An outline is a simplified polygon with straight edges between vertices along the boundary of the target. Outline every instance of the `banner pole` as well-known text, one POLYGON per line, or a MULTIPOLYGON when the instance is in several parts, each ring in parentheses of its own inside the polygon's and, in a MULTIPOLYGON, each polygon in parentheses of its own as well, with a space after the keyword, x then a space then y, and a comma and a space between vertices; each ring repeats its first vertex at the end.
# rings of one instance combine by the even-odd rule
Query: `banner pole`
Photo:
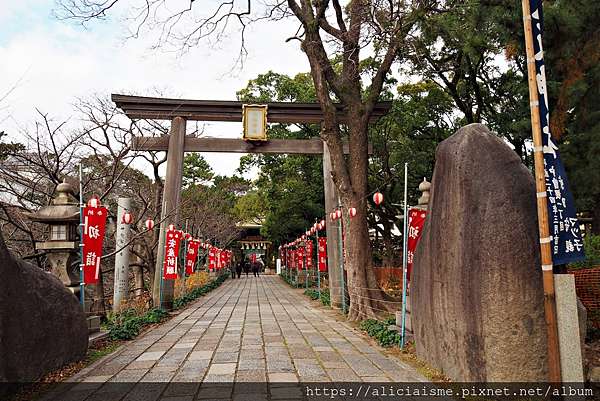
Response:
POLYGON ((84 234, 83 227, 83 190, 82 175, 83 177, 82 169, 82 165, 80 162, 79 167, 79 201, 80 207, 79 214, 80 220, 79 224, 80 242, 79 246, 80 264, 80 302, 85 314, 85 292, 84 273, 83 268, 84 264, 83 257, 83 238, 84 234))
POLYGON ((551 249, 547 203, 541 125, 539 111, 539 99, 537 86, 534 47, 530 5, 529 0, 522 0, 522 4, 526 53, 530 105, 532 132, 534 148, 535 179, 537 196, 537 203, 538 225, 540 241, 540 251, 543 276, 544 305, 548 344, 548 355, 549 381, 555 383, 561 382, 560 350, 559 349, 555 297, 552 256, 551 249))
POLYGON ((403 227, 403 249, 402 294, 402 310, 401 333, 401 348, 403 348, 405 344, 405 334, 406 330, 405 325, 406 321, 407 275, 408 253, 408 216, 407 195, 408 163, 404 163, 404 184, 403 227))
MULTIPOLYGON (((315 229, 316 247, 316 264, 315 264, 317 271, 317 282, 319 299, 320 301, 321 293, 320 279, 319 256, 319 252, 320 248, 319 241, 319 232, 318 228, 315 229)), ((319 224, 317 218, 316 220, 317 224, 319 224)))
MULTIPOLYGON (((342 228, 343 220, 343 216, 338 219, 339 220, 338 227, 338 235, 339 239, 338 244, 340 258, 339 256, 340 276, 341 274, 340 282, 341 290, 342 310, 345 315, 346 313, 345 281, 344 272, 344 262, 343 240, 344 240, 343 235, 343 226, 342 228)), ((341 201, 338 205, 341 211, 342 209, 341 201)))

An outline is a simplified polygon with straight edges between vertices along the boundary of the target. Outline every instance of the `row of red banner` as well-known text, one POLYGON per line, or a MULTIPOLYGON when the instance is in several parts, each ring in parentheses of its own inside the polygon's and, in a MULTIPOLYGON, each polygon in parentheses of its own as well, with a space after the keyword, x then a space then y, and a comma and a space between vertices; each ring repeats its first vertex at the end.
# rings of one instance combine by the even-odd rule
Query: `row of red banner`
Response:
MULTIPOLYGON (((307 240, 304 245, 295 247, 291 246, 279 248, 280 254, 280 258, 285 266, 290 269, 303 270, 307 269, 310 270, 314 268, 313 260, 314 246, 312 240, 307 240)), ((326 237, 322 237, 318 239, 317 260, 318 268, 320 272, 326 272, 327 268, 326 237)))
MULTIPOLYGON (((231 251, 223 249, 204 243, 196 239, 190 239, 187 243, 187 249, 185 257, 185 274, 190 275, 194 273, 194 267, 199 256, 200 248, 208 249, 208 266, 210 271, 220 270, 226 267, 231 263, 232 253, 231 251)), ((178 278, 178 259, 180 243, 185 234, 179 230, 169 229, 166 233, 165 256, 163 270, 163 278, 166 280, 173 280, 178 278)))
MULTIPOLYGON (((231 264, 232 252, 202 242, 191 238, 191 235, 170 227, 166 232, 164 261, 163 266, 163 279, 172 280, 178 277, 178 267, 181 241, 187 238, 187 248, 185 258, 185 270, 187 276, 193 274, 195 265, 198 259, 200 248, 208 249, 208 262, 210 271, 223 269, 231 264)), ((85 285, 98 283, 100 274, 100 266, 103 249, 103 241, 105 236, 108 211, 106 207, 102 206, 97 201, 90 203, 83 208, 82 219, 83 230, 82 243, 82 258, 83 278, 85 285)))
MULTIPOLYGON (((309 270, 313 268, 313 242, 310 240, 305 240, 303 246, 301 241, 298 246, 294 243, 279 247, 281 261, 288 269, 303 270, 307 269, 309 270)), ((407 250, 407 279, 410 280, 416 247, 421 236, 427 212, 424 210, 413 208, 409 211, 407 250)), ((318 251, 317 258, 319 271, 323 272, 327 271, 327 237, 320 237, 318 240, 318 251)))

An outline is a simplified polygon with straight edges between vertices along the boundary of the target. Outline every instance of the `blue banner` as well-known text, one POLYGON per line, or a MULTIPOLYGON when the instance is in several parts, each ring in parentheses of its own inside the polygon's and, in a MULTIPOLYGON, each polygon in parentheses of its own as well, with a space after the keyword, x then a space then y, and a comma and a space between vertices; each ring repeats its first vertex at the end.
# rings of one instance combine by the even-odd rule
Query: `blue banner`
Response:
POLYGON ((535 57, 536 78, 539 100, 539 109, 542 132, 542 137, 549 219, 553 264, 560 265, 585 259, 579 224, 575 210, 573 197, 569 189, 566 174, 556 145, 552 140, 549 124, 549 112, 543 50, 542 40, 543 26, 542 0, 529 0, 530 6, 535 57))

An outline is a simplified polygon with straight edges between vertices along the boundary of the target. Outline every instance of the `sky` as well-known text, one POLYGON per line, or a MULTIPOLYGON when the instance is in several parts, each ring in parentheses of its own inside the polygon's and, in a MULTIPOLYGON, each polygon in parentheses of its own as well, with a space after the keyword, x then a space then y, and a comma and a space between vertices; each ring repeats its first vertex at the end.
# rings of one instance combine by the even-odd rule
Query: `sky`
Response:
MULTIPOLYGON (((0 98, 15 85, 14 89, 0 105, 0 128, 17 141, 19 128, 31 127, 36 115, 36 108, 52 117, 56 121, 69 120, 69 124, 77 124, 73 104, 77 98, 87 97, 93 94, 130 93, 149 96, 157 88, 169 96, 192 99, 235 100, 236 91, 246 86, 248 80, 270 70, 291 75, 310 70, 305 56, 300 50, 297 41, 285 42, 286 38, 293 35, 297 28, 288 21, 255 25, 249 30, 247 38, 249 53, 242 70, 237 69, 232 72, 238 52, 238 42, 234 31, 228 40, 219 41, 217 47, 204 43, 184 54, 170 50, 152 50, 152 34, 144 35, 138 39, 127 39, 126 25, 119 17, 124 10, 116 10, 113 19, 91 23, 85 27, 73 22, 61 21, 52 16, 55 0, 0 0, 0 98)), ((231 175, 238 166, 239 154, 204 154, 216 174, 231 175)), ((241 137, 241 123, 206 123, 204 135, 218 137, 241 137)))

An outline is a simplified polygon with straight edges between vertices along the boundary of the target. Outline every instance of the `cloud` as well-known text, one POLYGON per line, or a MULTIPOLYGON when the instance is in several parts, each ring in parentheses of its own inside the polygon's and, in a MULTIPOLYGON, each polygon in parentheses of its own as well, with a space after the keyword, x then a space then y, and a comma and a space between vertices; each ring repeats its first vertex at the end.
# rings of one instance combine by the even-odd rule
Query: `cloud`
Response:
MULTIPOLYGON (((93 24, 88 30, 50 18, 51 1, 25 0, 24 5, 38 5, 36 16, 20 20, 19 29, 0 30, 0 37, 6 38, 0 44, 0 91, 23 77, 18 87, 8 99, 12 118, 4 122, 2 128, 14 136, 18 125, 24 125, 34 120, 36 107, 58 120, 67 119, 74 115, 72 104, 77 97, 86 97, 93 93, 103 94, 133 92, 141 94, 148 93, 151 88, 167 88, 168 93, 185 98, 234 100, 237 91, 258 74, 271 70, 292 75, 310 69, 305 56, 299 49, 297 42, 285 43, 286 36, 293 27, 283 22, 257 25, 249 31, 248 41, 249 55, 243 70, 233 76, 227 74, 237 57, 238 45, 233 35, 231 42, 220 43, 220 50, 201 46, 182 56, 172 52, 150 51, 152 43, 149 37, 123 41, 120 26, 113 22, 93 24), (45 3, 45 9, 38 6, 45 3)), ((231 174, 237 167, 239 155, 213 155, 207 157, 215 171, 220 174, 231 174)), ((206 133, 210 136, 237 136, 242 128, 213 123, 207 125, 206 133)), ((28 7, 22 6, 4 8, 0 15, 0 21, 11 21, 28 7)))

